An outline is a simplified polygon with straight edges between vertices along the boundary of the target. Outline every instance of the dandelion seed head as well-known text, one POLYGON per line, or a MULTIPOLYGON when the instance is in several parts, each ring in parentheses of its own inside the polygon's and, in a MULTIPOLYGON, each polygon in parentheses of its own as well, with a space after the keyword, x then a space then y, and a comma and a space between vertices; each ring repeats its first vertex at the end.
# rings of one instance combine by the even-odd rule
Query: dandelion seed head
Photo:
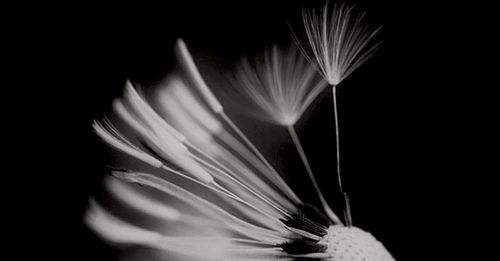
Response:
MULTIPOLYGON (((96 133, 114 152, 144 164, 121 166, 111 166, 105 188, 119 203, 110 210, 96 200, 91 200, 84 220, 102 239, 116 244, 139 245, 162 251, 167 260, 301 260, 306 259, 368 261, 394 261, 393 257, 371 234, 351 225, 346 226, 330 208, 315 181, 313 184, 321 202, 321 207, 317 208, 301 200, 242 130, 225 114, 223 105, 211 91, 198 69, 185 42, 179 39, 174 48, 182 70, 168 79, 163 87, 148 98, 130 82, 126 83, 124 95, 113 102, 113 110, 121 125, 106 117, 93 125, 96 133), (131 218, 126 216, 131 208, 138 215, 131 218), (147 223, 149 217, 158 221, 147 223), (123 211, 115 211, 121 205, 123 211)), ((362 16, 352 16, 350 7, 335 6, 331 18, 326 5, 321 13, 304 12, 304 21, 308 37, 322 77, 318 73, 294 46, 284 50, 276 46, 268 49, 260 59, 244 58, 233 78, 233 83, 258 107, 268 120, 287 127, 303 161, 308 161, 293 127, 309 105, 326 86, 325 80, 332 85, 338 84, 371 55, 373 48, 366 48, 375 31, 370 33, 362 23, 362 16)), ((310 177, 314 176, 308 163, 305 166, 310 177)))
POLYGON ((245 94, 252 102, 258 106, 268 120, 281 125, 288 126, 294 125, 308 106, 323 89, 326 85, 317 74, 315 70, 300 53, 296 47, 292 46, 285 50, 277 46, 271 48, 266 50, 260 59, 251 60, 247 58, 243 59, 233 79, 233 84, 237 89, 245 94))
POLYGON ((264 165, 230 134, 226 124, 221 124, 213 114, 213 120, 218 122, 217 132, 212 132, 206 123, 189 124, 190 128, 203 129, 215 137, 211 143, 202 142, 195 144, 190 141, 198 133, 182 125, 186 122, 195 122, 198 114, 209 114, 208 109, 178 93, 178 88, 190 88, 175 79, 168 99, 160 99, 162 103, 176 105, 160 107, 167 113, 160 113, 128 82, 124 100, 118 99, 115 103, 118 116, 129 122, 125 127, 132 128, 138 140, 146 141, 137 143, 122 134, 122 130, 109 121, 95 122, 96 132, 119 153, 123 153, 150 164, 157 169, 144 172, 140 169, 113 170, 105 185, 110 195, 117 198, 126 208, 148 217, 153 217, 161 222, 146 226, 132 223, 107 210, 97 202, 92 201, 85 219, 86 223, 103 239, 116 244, 140 245, 166 252, 171 260, 270 260, 299 260, 303 258, 319 258, 325 260, 349 260, 390 261, 394 260, 381 243, 370 234, 355 227, 346 227, 329 218, 320 210, 306 205, 288 193, 290 189, 272 169, 266 169, 264 165), (146 188, 165 195, 168 200, 164 202, 143 194, 146 188), (178 107, 183 107, 184 113, 178 118, 178 107), (136 191, 133 184, 141 185, 141 192, 136 191), (163 117, 173 114, 177 117, 163 117), (268 185, 272 181, 274 186, 268 185))
MULTIPOLYGON (((373 28, 367 23, 365 23, 365 13, 355 13, 352 7, 345 4, 338 5, 334 4, 331 10, 327 2, 321 10, 311 9, 313 10, 304 9, 303 14, 303 21, 307 37, 311 55, 306 54, 309 61, 313 60, 323 77, 332 85, 337 85, 371 57, 377 49, 377 44, 371 45, 372 39, 382 27, 373 28)), ((307 53, 306 49, 301 45, 302 49, 307 53)))

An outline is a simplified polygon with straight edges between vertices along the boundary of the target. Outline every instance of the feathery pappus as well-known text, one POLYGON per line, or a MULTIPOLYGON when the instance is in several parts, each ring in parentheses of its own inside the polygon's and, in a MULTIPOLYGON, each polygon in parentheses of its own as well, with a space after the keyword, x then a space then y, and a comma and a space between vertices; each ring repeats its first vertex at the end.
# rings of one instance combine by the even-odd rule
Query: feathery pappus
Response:
MULTIPOLYGON (((395 260, 382 244, 369 233, 352 225, 347 194, 343 191, 346 201, 346 210, 342 219, 332 210, 327 199, 321 192, 295 129, 295 124, 310 104, 329 84, 335 87, 371 54, 373 48, 365 48, 375 31, 367 31, 359 22, 361 18, 351 17, 349 8, 334 6, 330 14, 326 5, 320 17, 304 11, 304 21, 308 39, 318 63, 312 64, 303 44, 283 50, 276 46, 266 51, 260 60, 244 59, 231 78, 234 86, 247 94, 267 120, 287 128, 321 204, 316 206, 304 201, 292 190, 283 177, 230 117, 201 74, 185 42, 178 38, 174 48, 181 70, 167 77, 166 84, 149 95, 128 80, 122 97, 112 103, 112 114, 94 122, 95 133, 116 152, 117 164, 111 164, 104 185, 107 194, 114 204, 122 206, 121 212, 95 199, 91 199, 85 218, 85 223, 103 239, 113 244, 138 245, 153 249, 165 260, 319 260, 390 261, 395 260)), ((340 182, 340 166, 337 162, 337 174, 340 182)))

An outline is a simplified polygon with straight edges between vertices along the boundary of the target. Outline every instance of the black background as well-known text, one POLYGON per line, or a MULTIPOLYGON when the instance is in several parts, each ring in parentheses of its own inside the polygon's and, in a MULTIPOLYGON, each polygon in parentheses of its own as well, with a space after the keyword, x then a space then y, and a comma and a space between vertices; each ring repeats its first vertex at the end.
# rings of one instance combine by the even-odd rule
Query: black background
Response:
MULTIPOLYGON (((476 153, 469 129, 479 121, 471 111, 471 106, 480 106, 471 92, 465 60, 472 54, 465 51, 464 34, 470 37, 478 32, 470 27, 456 5, 437 4, 424 1, 349 1, 367 12, 369 21, 384 25, 380 35, 384 42, 376 56, 353 74, 339 90, 344 178, 345 185, 352 198, 354 224, 371 232, 387 247, 397 260, 423 260, 438 259, 451 254, 446 247, 475 213, 476 203, 466 196, 469 188, 459 185, 464 176, 477 172, 477 163, 472 163, 476 153)), ((37 133, 35 138, 46 142, 38 156, 43 162, 38 169, 45 185, 25 202, 30 207, 25 228, 42 228, 44 232, 35 237, 43 244, 37 254, 51 259, 114 260, 117 254, 94 236, 81 222, 88 198, 98 192, 105 159, 103 148, 92 132, 91 122, 108 110, 111 100, 120 95, 124 82, 128 78, 146 85, 160 80, 173 66, 172 46, 177 37, 183 37, 205 61, 230 65, 242 54, 254 54, 273 42, 286 43, 290 37, 286 20, 298 22, 302 6, 319 6, 323 1, 279 1, 184 1, 156 6, 134 5, 85 5, 59 6, 48 12, 39 14, 28 26, 36 33, 21 47, 27 52, 36 51, 35 61, 27 65, 44 72, 37 84, 29 88, 31 98, 43 101, 39 107, 51 111, 43 114, 35 109, 27 113, 37 133)), ((331 116, 330 94, 326 91, 308 114, 311 127, 301 121, 300 135, 306 140, 305 149, 311 153, 317 172, 333 171, 333 164, 328 162, 333 152, 332 128, 324 119, 331 116)), ((322 186, 335 187, 334 179, 323 178, 322 186)), ((21 238, 18 245, 25 247, 21 238)))

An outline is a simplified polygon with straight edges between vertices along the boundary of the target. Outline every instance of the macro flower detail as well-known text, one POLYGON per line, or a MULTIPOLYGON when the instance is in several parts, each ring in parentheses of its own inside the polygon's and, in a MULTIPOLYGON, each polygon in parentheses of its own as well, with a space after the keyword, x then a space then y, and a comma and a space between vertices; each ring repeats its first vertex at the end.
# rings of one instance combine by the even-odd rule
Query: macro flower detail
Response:
POLYGON ((303 22, 308 42, 309 49, 305 47, 301 43, 297 41, 307 59, 316 66, 323 77, 331 86, 333 100, 336 145, 336 163, 337 175, 340 192, 343 193, 345 201, 345 211, 344 215, 348 225, 352 222, 349 199, 348 194, 344 191, 341 178, 340 135, 338 115, 337 86, 355 70, 371 57, 377 49, 378 44, 370 45, 371 41, 381 28, 373 28, 368 24, 364 22, 365 13, 355 13, 352 7, 345 4, 334 4, 331 12, 327 2, 320 11, 303 9, 303 22), (307 53, 312 53, 312 57, 307 53))
POLYGON ((352 7, 342 4, 340 5, 334 4, 331 12, 327 3, 321 10, 303 10, 303 20, 309 45, 312 53, 313 58, 306 54, 309 60, 315 59, 315 63, 320 72, 330 85, 337 85, 373 55, 376 50, 378 45, 370 45, 373 38, 382 27, 372 29, 368 24, 364 23, 364 13, 356 14, 352 7))
POLYGON ((320 93, 328 85, 317 75, 315 67, 311 66, 295 46, 291 46, 287 50, 283 50, 277 46, 273 46, 264 53, 263 58, 257 60, 252 63, 248 58, 244 58, 233 79, 235 86, 244 93, 259 107, 269 121, 285 126, 289 126, 294 125, 309 105, 320 93))
POLYGON ((122 98, 114 99, 111 113, 93 124, 95 132, 117 155, 111 163, 104 184, 107 200, 91 199, 85 218, 86 224, 104 240, 117 245, 139 245, 151 250, 162 260, 316 260, 393 261, 391 254, 371 234, 353 226, 348 214, 343 221, 332 211, 327 200, 320 191, 294 126, 308 106, 327 85, 294 47, 284 51, 274 47, 264 54, 264 59, 253 65, 245 59, 234 77, 235 87, 241 87, 272 121, 287 128, 322 205, 315 206, 303 201, 253 143, 225 112, 225 108, 213 93, 200 72, 185 42, 179 38, 174 48, 181 70, 169 75, 160 87, 149 93, 127 80, 122 98))

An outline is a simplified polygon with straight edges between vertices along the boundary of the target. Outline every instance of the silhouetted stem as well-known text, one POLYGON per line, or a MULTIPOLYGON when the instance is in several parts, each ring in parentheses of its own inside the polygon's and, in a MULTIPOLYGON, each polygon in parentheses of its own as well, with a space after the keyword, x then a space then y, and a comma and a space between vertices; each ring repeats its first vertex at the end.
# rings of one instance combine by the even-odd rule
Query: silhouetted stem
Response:
POLYGON ((339 145, 340 139, 339 131, 338 114, 338 106, 337 101, 336 86, 332 84, 332 91, 334 111, 335 130, 336 144, 336 163, 338 183, 340 191, 343 195, 345 202, 345 211, 344 216, 347 226, 352 226, 352 218, 351 214, 349 198, 346 192, 344 192, 342 184, 340 162, 340 143, 339 145))
POLYGON ((293 125, 288 126, 288 131, 298 152, 301 159, 305 167, 309 177, 312 183, 324 209, 327 215, 336 223, 343 223, 339 219, 334 213, 329 206, 324 197, 315 178, 312 170, 310 166, 309 162, 303 149, 301 143, 295 130, 293 125))

